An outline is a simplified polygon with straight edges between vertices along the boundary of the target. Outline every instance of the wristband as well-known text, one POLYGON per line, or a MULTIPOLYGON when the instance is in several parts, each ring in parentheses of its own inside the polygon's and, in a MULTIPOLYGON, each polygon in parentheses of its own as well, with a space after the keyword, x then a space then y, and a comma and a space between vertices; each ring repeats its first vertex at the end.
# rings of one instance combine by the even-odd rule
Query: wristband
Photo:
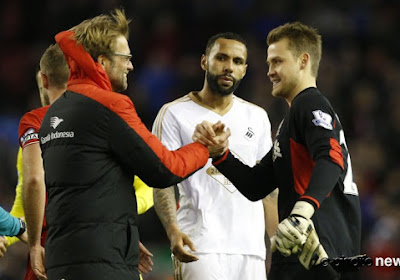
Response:
POLYGON ((305 201, 297 201, 294 206, 291 212, 291 215, 305 217, 303 218, 310 219, 312 217, 315 211, 314 206, 309 203, 305 201))
POLYGON ((20 223, 20 229, 17 235, 15 236, 19 236, 23 234, 26 230, 26 223, 20 218, 18 218, 18 219, 20 223))

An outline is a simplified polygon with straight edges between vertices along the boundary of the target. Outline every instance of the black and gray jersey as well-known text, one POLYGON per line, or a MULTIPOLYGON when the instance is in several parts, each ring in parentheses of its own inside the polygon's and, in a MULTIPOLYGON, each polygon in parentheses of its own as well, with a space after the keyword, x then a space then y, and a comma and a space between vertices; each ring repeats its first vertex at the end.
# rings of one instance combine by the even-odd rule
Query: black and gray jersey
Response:
MULTIPOLYGON (((280 221, 286 218, 290 213, 296 201, 301 200, 307 201, 313 205, 316 211, 312 218, 322 244, 330 257, 352 256, 358 254, 360 249, 361 219, 359 200, 357 187, 353 180, 351 163, 342 126, 337 115, 328 100, 315 88, 307 88, 295 97, 288 111, 279 126, 273 148, 262 160, 259 164, 252 168, 243 165, 229 153, 218 159, 214 160, 214 165, 247 197, 252 200, 257 200, 264 197, 277 187, 279 188, 278 211, 280 221)), ((277 254, 275 261, 298 262, 297 258, 285 258, 277 254)))

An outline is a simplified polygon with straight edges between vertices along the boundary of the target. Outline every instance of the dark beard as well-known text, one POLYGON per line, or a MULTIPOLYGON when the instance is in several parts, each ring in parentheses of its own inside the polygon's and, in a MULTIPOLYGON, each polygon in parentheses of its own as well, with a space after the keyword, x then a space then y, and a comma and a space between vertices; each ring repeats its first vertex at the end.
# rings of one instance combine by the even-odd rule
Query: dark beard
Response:
POLYGON ((237 80, 231 76, 229 76, 233 79, 233 83, 231 87, 227 88, 223 87, 218 84, 218 79, 223 76, 228 76, 226 75, 214 75, 209 72, 206 72, 206 77, 208 84, 213 92, 221 96, 226 96, 232 93, 236 90, 239 85, 241 80, 237 80))

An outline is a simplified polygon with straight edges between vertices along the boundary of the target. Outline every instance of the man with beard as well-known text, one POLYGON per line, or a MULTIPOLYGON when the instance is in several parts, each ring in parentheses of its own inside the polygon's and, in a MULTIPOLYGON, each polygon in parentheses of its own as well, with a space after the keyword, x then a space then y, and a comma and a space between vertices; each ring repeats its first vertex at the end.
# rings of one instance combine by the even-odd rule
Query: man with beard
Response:
MULTIPOLYGON (((268 233, 273 233, 277 225, 276 195, 275 193, 265 199, 265 205, 271 210, 264 216, 263 201, 251 202, 238 192, 234 185, 211 165, 211 159, 203 168, 178 185, 179 195, 178 210, 176 201, 174 186, 161 190, 154 189, 154 197, 155 209, 165 229, 170 240, 176 279, 206 280, 213 279, 252 279, 261 280, 266 279, 266 268, 265 264, 266 252, 264 237, 267 223, 268 233)), ((205 72, 205 78, 202 90, 192 92, 174 101, 163 106, 159 112, 153 127, 153 131, 166 147, 173 150, 191 142, 196 125, 204 120, 214 123, 222 122, 231 129, 230 145, 231 151, 243 162, 253 167, 272 147, 270 122, 267 114, 263 109, 240 98, 233 94, 246 72, 247 47, 245 42, 239 35, 232 33, 222 33, 211 37, 201 58, 201 67, 205 72)))

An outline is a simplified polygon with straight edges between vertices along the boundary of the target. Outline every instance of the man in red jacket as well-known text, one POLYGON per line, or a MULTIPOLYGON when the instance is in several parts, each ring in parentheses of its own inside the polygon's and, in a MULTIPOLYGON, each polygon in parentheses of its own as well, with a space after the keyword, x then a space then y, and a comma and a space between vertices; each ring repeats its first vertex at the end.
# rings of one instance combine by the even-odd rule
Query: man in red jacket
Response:
MULTIPOLYGON (((48 279, 139 279, 137 264, 139 257, 136 200, 132 186, 133 174, 137 175, 150 186, 161 188, 166 187, 181 181, 203 166, 211 153, 217 152, 198 143, 193 143, 172 152, 166 149, 157 138, 148 131, 137 115, 132 101, 126 96, 112 91, 124 91, 127 87, 127 74, 133 69, 128 41, 128 22, 122 10, 117 10, 110 15, 101 15, 83 22, 70 30, 59 33, 55 38, 65 56, 70 69, 70 75, 66 91, 48 110, 43 120, 39 134, 44 166, 46 186, 48 193, 48 203, 46 211, 48 230, 48 237, 46 241, 46 271, 48 279)), ((216 129, 219 135, 207 144, 216 144, 227 141, 230 131, 222 132, 224 127, 221 123, 216 129)))

